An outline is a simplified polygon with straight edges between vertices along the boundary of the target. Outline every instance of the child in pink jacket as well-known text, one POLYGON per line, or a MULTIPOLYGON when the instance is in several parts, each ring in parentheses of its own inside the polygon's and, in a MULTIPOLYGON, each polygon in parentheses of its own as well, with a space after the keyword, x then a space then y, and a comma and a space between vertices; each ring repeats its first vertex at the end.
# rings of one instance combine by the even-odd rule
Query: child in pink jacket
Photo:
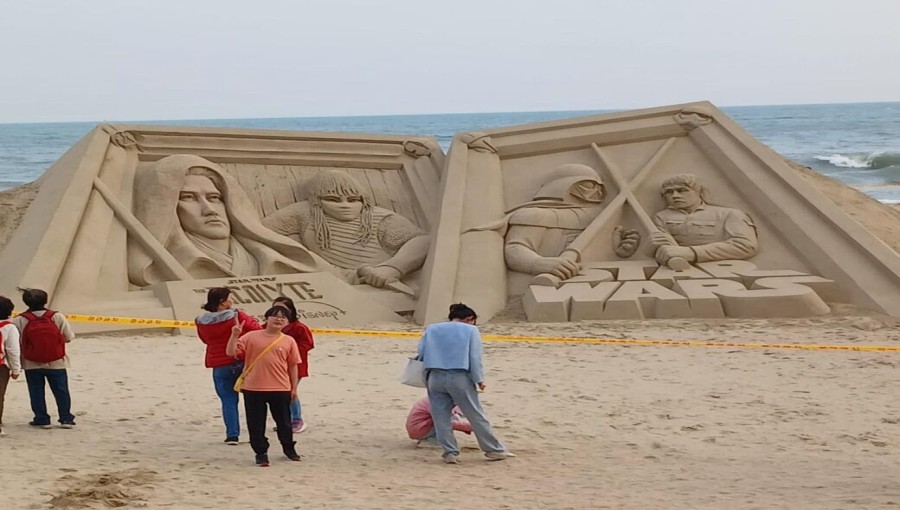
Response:
MULTIPOLYGON (((415 403, 409 413, 406 423, 406 429, 408 434, 411 439, 417 440, 417 445, 430 442, 434 444, 434 439, 435 435, 429 400, 426 396, 415 403)), ((453 430, 471 434, 473 429, 470 424, 464 417, 459 407, 454 407, 451 412, 452 426, 453 430)))

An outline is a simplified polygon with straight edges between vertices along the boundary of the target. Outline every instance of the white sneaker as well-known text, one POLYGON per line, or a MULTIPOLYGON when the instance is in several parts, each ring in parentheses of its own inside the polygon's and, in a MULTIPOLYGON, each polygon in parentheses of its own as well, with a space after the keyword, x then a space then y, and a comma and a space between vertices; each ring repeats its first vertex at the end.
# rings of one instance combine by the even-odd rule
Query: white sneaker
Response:
POLYGON ((443 456, 443 462, 447 464, 459 464, 458 454, 446 454, 448 455, 443 456))
POLYGON ((488 460, 495 461, 506 460, 504 459, 516 457, 516 455, 510 452, 506 451, 502 451, 498 452, 486 452, 485 456, 488 460))

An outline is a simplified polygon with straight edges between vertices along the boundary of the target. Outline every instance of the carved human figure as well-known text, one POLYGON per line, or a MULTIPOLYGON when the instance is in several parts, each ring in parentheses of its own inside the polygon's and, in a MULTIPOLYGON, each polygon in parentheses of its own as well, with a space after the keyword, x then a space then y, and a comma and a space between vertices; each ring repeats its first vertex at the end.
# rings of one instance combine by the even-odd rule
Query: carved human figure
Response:
MULTIPOLYGON (((577 257, 561 256, 597 216, 603 208, 602 204, 607 189, 594 169, 584 164, 564 164, 554 169, 545 183, 533 197, 532 201, 520 205, 509 211, 508 222, 504 252, 507 266, 512 270, 535 275, 547 273, 564 280, 576 276, 580 270, 580 250, 577 257)), ((635 230, 626 230, 618 226, 614 232, 614 250, 620 257, 628 257, 632 255, 640 242, 640 234, 635 230)))
POLYGON ((350 283, 362 283, 382 288, 421 268, 427 254, 429 239, 427 233, 403 216, 392 211, 374 205, 370 196, 357 180, 345 172, 337 170, 324 170, 305 183, 306 200, 285 207, 264 218, 263 223, 274 231, 298 240, 332 264, 344 270, 345 276, 350 283))
POLYGON ((297 243, 264 227, 252 203, 238 183, 217 164, 195 155, 174 155, 163 158, 135 176, 134 215, 160 244, 157 250, 149 249, 133 238, 129 237, 128 256, 129 279, 133 285, 144 286, 173 279, 162 251, 167 251, 187 274, 195 278, 209 278, 322 271, 332 269, 326 262, 297 243))
POLYGON ((704 262, 720 260, 748 259, 757 253, 758 243, 756 228, 751 218, 745 213, 737 209, 710 205, 707 200, 707 191, 693 174, 681 174, 669 178, 661 184, 661 193, 669 208, 655 213, 653 220, 659 231, 651 233, 650 242, 656 260, 661 264, 667 264, 672 257, 680 257, 689 262, 704 262))

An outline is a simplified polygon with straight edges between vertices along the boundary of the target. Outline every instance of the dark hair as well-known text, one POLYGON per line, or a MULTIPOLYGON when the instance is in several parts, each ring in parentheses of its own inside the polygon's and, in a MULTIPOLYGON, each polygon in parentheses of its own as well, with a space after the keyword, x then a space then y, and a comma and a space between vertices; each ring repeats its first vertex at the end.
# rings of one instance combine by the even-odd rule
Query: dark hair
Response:
POLYGON ((38 289, 24 289, 23 291, 22 298, 23 302, 27 305, 29 310, 44 310, 48 300, 48 296, 45 291, 38 289))
POLYGON ((279 315, 286 318, 290 319, 290 311, 282 306, 273 306, 265 312, 264 317, 267 318, 279 315))
POLYGON ((477 319, 477 314, 473 309, 462 303, 452 304, 449 308, 449 312, 448 319, 452 321, 453 320, 463 320, 471 318, 473 319, 477 319))
POLYGON ((289 312, 288 319, 292 322, 297 321, 297 312, 296 308, 292 299, 284 296, 278 296, 273 302, 272 307, 279 306, 279 303, 284 304, 283 308, 286 308, 289 312))
POLYGON ((212 288, 208 291, 207 298, 207 302, 200 307, 210 312, 214 312, 218 311, 218 306, 230 296, 231 290, 227 288, 222 287, 218 288, 212 288))
POLYGON ((9 318, 11 314, 14 309, 14 305, 12 301, 8 298, 4 296, 0 296, 0 320, 4 320, 9 318))

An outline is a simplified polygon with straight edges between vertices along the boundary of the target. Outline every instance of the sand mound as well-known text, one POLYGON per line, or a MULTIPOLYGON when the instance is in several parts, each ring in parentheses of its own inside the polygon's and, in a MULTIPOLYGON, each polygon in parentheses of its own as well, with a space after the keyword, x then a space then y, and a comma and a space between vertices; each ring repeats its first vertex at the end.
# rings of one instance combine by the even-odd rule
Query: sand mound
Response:
POLYGON ((802 166, 790 160, 786 160, 793 169, 810 184, 867 229, 871 233, 883 241, 896 252, 900 253, 900 209, 883 204, 863 193, 838 181, 820 174, 811 168, 802 166))
POLYGON ((132 506, 145 506, 142 502, 146 501, 145 497, 135 488, 147 486, 156 480, 157 472, 143 469, 136 468, 122 471, 112 472, 82 476, 68 475, 59 478, 58 483, 63 487, 53 495, 49 503, 51 507, 66 509, 91 508, 102 505, 109 508, 117 508, 136 504, 132 506))
POLYGON ((0 251, 4 247, 20 224, 28 207, 34 199, 39 188, 38 182, 33 182, 6 191, 0 192, 0 218, 2 218, 2 222, 0 222, 0 251))

